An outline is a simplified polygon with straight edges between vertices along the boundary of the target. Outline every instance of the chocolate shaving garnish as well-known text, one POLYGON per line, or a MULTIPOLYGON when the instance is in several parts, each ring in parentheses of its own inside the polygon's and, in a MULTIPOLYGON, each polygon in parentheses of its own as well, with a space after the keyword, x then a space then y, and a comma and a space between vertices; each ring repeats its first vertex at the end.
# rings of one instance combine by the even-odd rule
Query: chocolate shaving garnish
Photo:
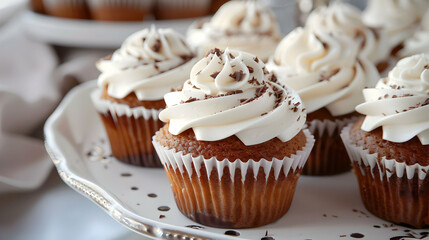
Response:
POLYGON ((261 96, 265 93, 268 88, 267 86, 263 86, 263 87, 256 89, 255 96, 256 98, 261 96))
POLYGON ((429 98, 428 98, 424 101, 426 102, 423 102, 421 106, 424 106, 429 105, 429 98))
POLYGON ((277 79, 278 80, 276 75, 274 73, 270 76, 269 80, 273 82, 277 83, 277 79))
POLYGON ((300 115, 297 119, 297 122, 300 120, 301 116, 300 115))
POLYGON ((235 91, 230 91, 225 94, 223 94, 223 96, 227 96, 236 94, 243 93, 243 91, 241 90, 233 90, 235 91))
POLYGON ((199 88, 194 85, 193 84, 192 88, 199 90, 201 88, 199 88))
POLYGON ((323 73, 321 74, 319 82, 325 81, 329 81, 331 77, 332 77, 337 74, 340 70, 341 69, 335 69, 333 72, 328 75, 326 75, 323 73))
POLYGON ((385 93, 384 98, 388 98, 389 96, 390 95, 386 94, 385 93))
POLYGON ((392 95, 392 98, 397 98, 397 95, 392 95))
POLYGON ((269 73, 266 68, 267 67, 263 67, 262 69, 264 74, 268 74, 269 73))
POLYGON ((229 54, 230 58, 234 59, 236 57, 230 53, 229 54))
POLYGON ((158 71, 159 71, 159 66, 156 64, 154 64, 154 68, 158 71))
POLYGON ((267 112, 263 113, 260 115, 263 116, 269 113, 267 112))
POLYGON ((249 73, 253 73, 254 71, 254 69, 252 67, 248 66, 247 67, 249 71, 249 73))
POLYGON ((214 79, 217 77, 220 72, 216 72, 210 75, 210 76, 214 79))
POLYGON ((429 64, 428 64, 424 66, 425 69, 429 69, 429 64))
POLYGON ((255 85, 260 85, 260 84, 254 76, 252 79, 248 80, 248 83, 255 85))
POLYGON ((240 103, 242 103, 248 100, 249 99, 239 99, 240 103))
POLYGON ((292 112, 297 112, 298 110, 298 108, 297 107, 294 107, 290 109, 294 111, 292 112))
POLYGON ((243 79, 244 75, 242 70, 238 71, 237 71, 232 74, 229 75, 230 77, 235 79, 235 81, 241 81, 243 79))
POLYGON ((200 71, 196 73, 196 77, 197 76, 203 71, 201 69, 200 71))
POLYGON ((146 37, 143 37, 142 39, 143 43, 146 39, 146 37))
POLYGON ((161 46, 161 42, 160 39, 156 39, 156 41, 154 45, 153 44, 152 48, 155 52, 159 52, 161 48, 162 44, 161 46))
POLYGON ((298 106, 302 103, 298 102, 297 102, 294 104, 294 106, 298 106))
POLYGON ((254 60, 255 62, 259 63, 259 61, 258 57, 255 57, 254 60))
POLYGON ((316 39, 322 43, 322 45, 325 50, 329 49, 329 45, 325 42, 320 39, 318 35, 315 35, 316 39))
POLYGON ((273 93, 271 92, 267 93, 270 95, 268 96, 272 96, 273 93))
POLYGON ((210 50, 209 54, 216 54, 217 56, 221 56, 224 52, 221 50, 217 48, 210 50))

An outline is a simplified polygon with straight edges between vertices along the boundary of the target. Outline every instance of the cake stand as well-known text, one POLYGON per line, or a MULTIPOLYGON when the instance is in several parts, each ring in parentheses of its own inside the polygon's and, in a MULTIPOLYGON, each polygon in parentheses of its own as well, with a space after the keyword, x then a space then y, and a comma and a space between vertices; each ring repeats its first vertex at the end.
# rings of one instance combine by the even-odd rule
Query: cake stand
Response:
POLYGON ((185 35, 187 29, 196 19, 160 20, 147 20, 139 22, 123 22, 101 21, 77 19, 70 19, 55 17, 37 13, 27 9, 23 14, 22 18, 25 28, 26 33, 33 38, 46 43, 70 47, 105 48, 118 48, 124 40, 133 33, 143 29, 148 28, 154 25, 159 28, 172 28, 185 35))
POLYGON ((175 204, 168 180, 163 169, 150 169, 123 164, 112 157, 108 141, 101 122, 90 100, 90 94, 96 87, 96 81, 91 81, 77 87, 70 92, 45 124, 46 147, 62 179, 72 188, 92 201, 121 224, 133 231, 154 239, 216 239, 220 240, 245 239, 269 240, 280 239, 306 240, 363 239, 421 239, 428 235, 428 231, 411 229, 386 222, 368 213, 361 202, 355 178, 351 172, 331 177, 314 177, 302 176, 299 181, 291 208, 287 214, 275 223, 253 229, 222 229, 203 226, 190 220, 181 214, 175 204))

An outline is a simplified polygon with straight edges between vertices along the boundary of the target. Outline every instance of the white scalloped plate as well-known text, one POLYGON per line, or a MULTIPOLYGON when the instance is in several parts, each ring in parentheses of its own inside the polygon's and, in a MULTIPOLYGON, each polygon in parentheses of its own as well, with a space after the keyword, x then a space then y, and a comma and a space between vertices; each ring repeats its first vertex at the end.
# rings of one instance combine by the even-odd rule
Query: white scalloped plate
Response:
POLYGON ((132 230, 148 237, 163 239, 283 239, 303 240, 310 239, 316 240, 351 239, 364 235, 363 239, 388 239, 392 237, 412 235, 421 239, 423 230, 411 230, 388 223, 368 213, 361 202, 356 181, 352 173, 348 173, 332 177, 308 177, 304 176, 300 178, 293 203, 288 213, 278 221, 269 225, 252 229, 243 229, 232 231, 201 226, 182 215, 177 208, 166 175, 162 169, 149 169, 127 165, 119 162, 110 155, 110 150, 102 124, 90 100, 90 93, 97 85, 92 81, 77 87, 71 91, 45 125, 46 145, 62 179, 71 187, 94 202, 120 223, 132 230), (225 232, 239 234, 239 236, 228 236, 225 232))
POLYGON ((25 30, 30 36, 43 42, 64 46, 75 47, 108 48, 118 48, 126 37, 133 33, 145 28, 155 25, 160 28, 172 28, 184 35, 189 25, 193 23, 196 19, 164 20, 147 20, 139 22, 116 22, 61 18, 40 14, 27 10, 23 15, 23 21, 25 25, 25 30))

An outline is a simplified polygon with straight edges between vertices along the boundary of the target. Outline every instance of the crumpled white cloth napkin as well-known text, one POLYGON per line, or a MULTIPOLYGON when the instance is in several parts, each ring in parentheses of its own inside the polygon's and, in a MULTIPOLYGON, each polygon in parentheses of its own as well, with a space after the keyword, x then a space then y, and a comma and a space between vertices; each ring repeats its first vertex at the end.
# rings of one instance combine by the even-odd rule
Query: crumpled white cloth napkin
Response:
POLYGON ((59 84, 54 81, 52 75, 57 65, 57 57, 51 46, 30 40, 24 33, 19 21, 12 21, 0 28, 0 193, 4 192, 35 189, 41 185, 51 170, 52 164, 45 150, 41 139, 34 137, 36 130, 42 126, 44 121, 57 104, 60 98, 59 84))

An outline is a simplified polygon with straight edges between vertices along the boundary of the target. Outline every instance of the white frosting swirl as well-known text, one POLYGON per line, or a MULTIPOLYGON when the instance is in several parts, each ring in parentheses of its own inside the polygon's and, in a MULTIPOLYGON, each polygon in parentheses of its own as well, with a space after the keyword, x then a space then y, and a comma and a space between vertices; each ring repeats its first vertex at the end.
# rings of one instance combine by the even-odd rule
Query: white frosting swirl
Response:
POLYGON ((243 1, 232 1, 223 5, 213 17, 210 21, 204 22, 202 25, 197 23, 191 26, 188 32, 187 40, 193 46, 200 49, 204 53, 214 48, 226 49, 227 48, 248 52, 253 54, 265 61, 273 54, 276 46, 281 38, 281 34, 279 25, 271 9, 257 2, 243 1))
POLYGON ((394 69, 389 73, 388 77, 380 80, 375 88, 367 89, 363 91, 366 102, 357 106, 356 110, 366 116, 361 128, 365 131, 371 131, 381 126, 383 129, 383 139, 393 142, 405 142, 417 136, 423 145, 429 145, 429 55, 420 54, 400 60, 394 69))
POLYGON ((161 100, 164 94, 177 87, 183 84, 188 77, 191 69, 193 65, 197 60, 193 52, 180 34, 171 29, 156 29, 153 27, 150 29, 145 29, 133 34, 125 40, 120 49, 114 52, 110 59, 104 59, 97 63, 98 69, 102 72, 98 79, 99 86, 103 87, 108 83, 108 88, 107 93, 111 96, 120 99, 125 97, 130 93, 134 92, 139 100, 161 100))
POLYGON ((317 110, 321 108, 326 107, 333 116, 338 116, 347 114, 353 112, 355 107, 363 101, 362 90, 365 86, 374 86, 379 77, 378 72, 374 65, 366 59, 358 57, 358 47, 351 38, 343 34, 334 34, 321 31, 317 33, 310 31, 309 29, 297 28, 282 40, 277 49, 273 58, 267 66, 271 70, 276 73, 280 81, 297 90, 309 113, 317 110))
POLYGON ((399 56, 404 57, 413 55, 423 53, 429 54, 429 9, 424 16, 422 20, 419 28, 414 34, 411 38, 409 38, 404 42, 404 46, 402 50, 399 52, 399 56))
POLYGON ((308 18, 306 23, 306 27, 313 31, 318 31, 337 32, 345 34, 354 39, 356 43, 360 46, 360 56, 368 59, 372 62, 377 63, 388 58, 390 50, 387 37, 384 31, 368 27, 363 21, 361 11, 357 8, 349 4, 342 2, 334 2, 328 7, 321 7, 312 12, 308 18))
POLYGON ((387 33, 391 48, 395 47, 400 44, 414 33, 423 15, 429 6, 429 0, 368 0, 368 4, 363 14, 364 22, 373 27, 381 27, 385 29, 387 33))
POLYGON ((276 137, 285 142, 293 138, 302 128, 306 119, 306 112, 297 93, 290 88, 282 86, 270 80, 274 77, 265 70, 264 64, 252 55, 247 53, 227 49, 223 52, 217 49, 212 51, 195 65, 191 72, 191 79, 185 83, 182 91, 167 93, 164 98, 168 107, 160 113, 159 117, 162 121, 170 123, 169 128, 170 133, 177 135, 188 129, 192 128, 197 140, 210 141, 216 141, 235 135, 246 145, 252 145, 265 142, 276 137))

